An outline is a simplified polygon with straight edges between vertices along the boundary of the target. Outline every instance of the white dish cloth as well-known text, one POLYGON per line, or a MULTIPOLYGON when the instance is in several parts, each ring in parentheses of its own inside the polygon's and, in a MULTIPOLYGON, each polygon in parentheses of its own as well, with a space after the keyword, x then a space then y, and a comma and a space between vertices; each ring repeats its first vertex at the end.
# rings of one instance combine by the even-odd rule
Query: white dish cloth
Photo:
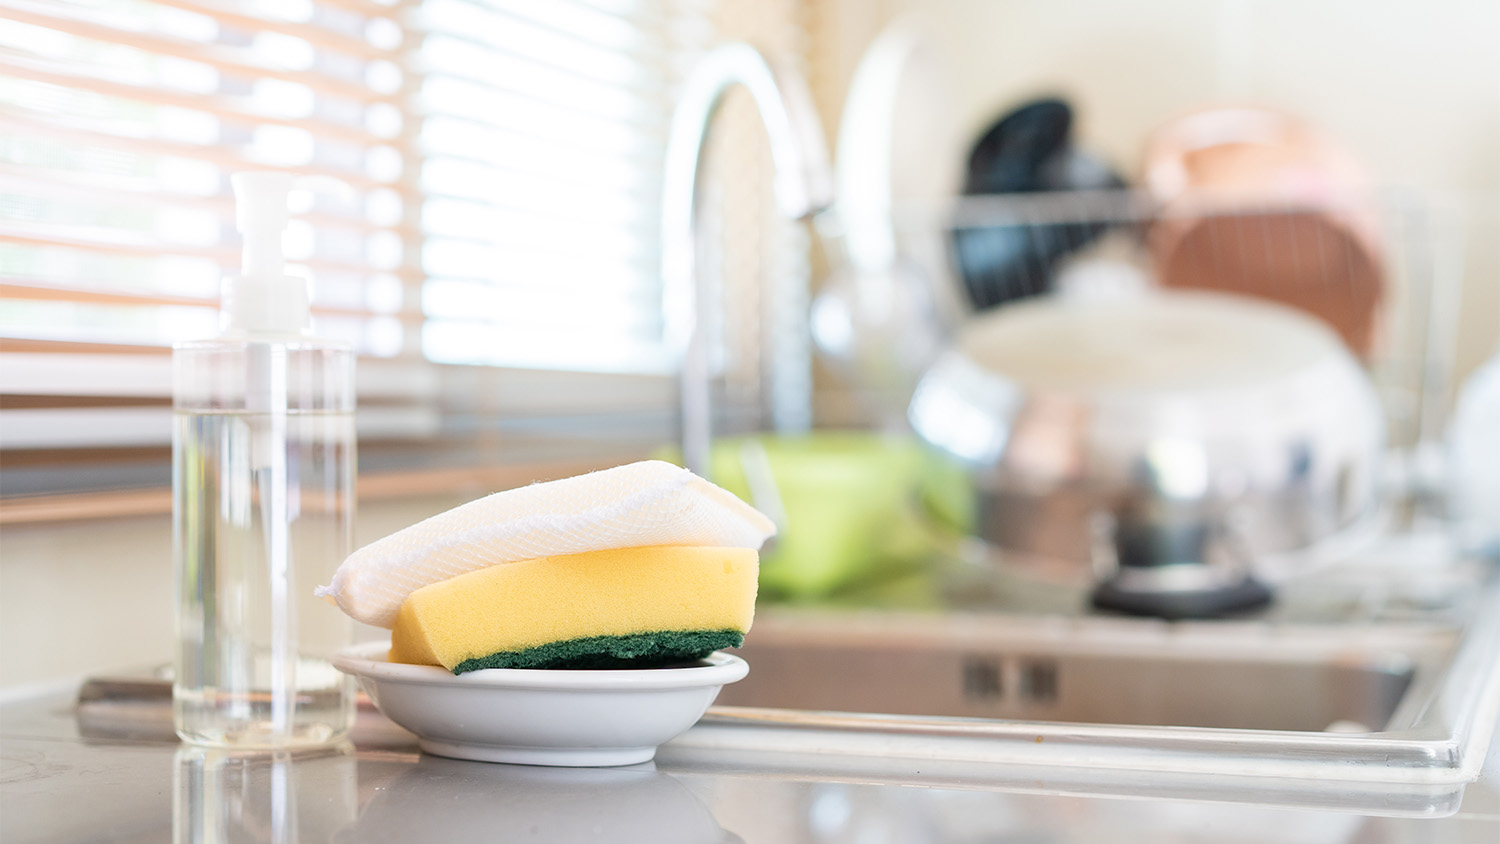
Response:
POLYGON ((331 598, 346 613, 360 622, 390 629, 405 598, 419 588, 489 566, 554 555, 652 545, 741 547, 758 549, 776 531, 772 522, 739 498, 680 467, 662 461, 644 461, 596 472, 496 493, 449 510, 371 543, 348 557, 335 572, 330 585, 316 589, 317 596, 331 598))

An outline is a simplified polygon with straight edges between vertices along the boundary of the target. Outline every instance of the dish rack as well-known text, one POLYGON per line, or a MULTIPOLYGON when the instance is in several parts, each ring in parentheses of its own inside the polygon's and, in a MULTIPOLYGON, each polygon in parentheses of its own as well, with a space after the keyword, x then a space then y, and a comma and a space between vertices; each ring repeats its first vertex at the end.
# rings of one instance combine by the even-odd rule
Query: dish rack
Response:
MULTIPOLYGON (((848 277, 844 292, 851 336, 911 331, 949 338, 969 316, 1037 296, 1118 296, 1161 287, 1222 291, 1280 301, 1318 315, 1345 337, 1371 377, 1384 404, 1390 444, 1405 486, 1421 488, 1419 467, 1442 436, 1452 381, 1455 329, 1462 281, 1463 225, 1456 207, 1416 191, 1390 189, 1305 203, 1250 201, 1228 197, 1166 203, 1136 191, 1066 192, 959 197, 951 202, 897 205, 887 214, 861 213, 821 219, 819 233, 836 273, 848 277), (898 316, 869 306, 870 300, 919 303, 898 316), (1294 285, 1267 279, 1288 266, 1295 275, 1294 285), (905 326, 861 325, 862 319, 905 320, 905 326)), ((909 354, 884 366, 902 370, 899 387, 877 398, 892 411, 903 405, 927 360, 909 354)), ((894 380, 855 360, 846 370, 858 390, 894 380)), ((820 333, 815 309, 813 334, 826 349, 820 333)))

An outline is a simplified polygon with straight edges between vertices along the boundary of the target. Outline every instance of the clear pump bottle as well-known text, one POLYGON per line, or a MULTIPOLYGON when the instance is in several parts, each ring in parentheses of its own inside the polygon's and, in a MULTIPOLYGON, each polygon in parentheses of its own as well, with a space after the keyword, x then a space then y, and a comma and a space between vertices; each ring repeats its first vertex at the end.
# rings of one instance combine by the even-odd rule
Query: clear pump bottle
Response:
POLYGON ((173 722, 180 737, 195 744, 243 748, 311 746, 335 742, 349 731, 353 718, 353 683, 327 662, 329 653, 350 641, 354 629, 347 616, 312 595, 351 550, 354 501, 354 354, 348 346, 309 335, 306 281, 284 274, 280 239, 287 223, 288 176, 276 173, 235 174, 238 227, 244 238, 243 273, 224 281, 220 336, 176 345, 174 352, 174 546, 179 606, 173 722))

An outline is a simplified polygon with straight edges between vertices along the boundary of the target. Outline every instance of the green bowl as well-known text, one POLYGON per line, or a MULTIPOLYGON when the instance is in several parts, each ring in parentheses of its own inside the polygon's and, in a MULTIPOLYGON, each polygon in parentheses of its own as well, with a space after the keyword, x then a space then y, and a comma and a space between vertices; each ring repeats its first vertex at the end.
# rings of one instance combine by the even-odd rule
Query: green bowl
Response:
POLYGON ((879 597, 878 603, 924 603, 930 590, 924 574, 937 551, 918 512, 918 496, 931 497, 933 490, 948 486, 934 481, 932 465, 921 445, 912 439, 861 432, 817 432, 793 437, 763 435, 715 441, 710 462, 711 480, 755 506, 771 509, 753 496, 746 475, 747 459, 758 459, 747 444, 763 453, 787 518, 784 528, 762 555, 760 587, 764 600, 802 602, 879 597))

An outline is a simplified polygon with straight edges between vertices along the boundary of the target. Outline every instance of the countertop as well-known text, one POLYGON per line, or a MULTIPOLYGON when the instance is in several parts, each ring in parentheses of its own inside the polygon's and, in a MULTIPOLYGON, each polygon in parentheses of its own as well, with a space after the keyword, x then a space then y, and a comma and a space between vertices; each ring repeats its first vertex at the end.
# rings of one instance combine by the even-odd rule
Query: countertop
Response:
POLYGON ((530 841, 541 842, 744 842, 751 844, 874 842, 1352 842, 1465 842, 1492 844, 1500 839, 1500 731, 1493 740, 1479 779, 1467 786, 1460 800, 1425 802, 1418 794, 1346 794, 1326 784, 1207 781, 992 765, 909 770, 852 767, 819 756, 709 752, 684 739, 664 746, 653 764, 611 769, 559 769, 456 761, 420 754, 410 736, 372 713, 364 713, 353 743, 329 751, 291 756, 222 754, 188 747, 145 728, 129 738, 80 723, 72 706, 77 687, 64 685, 12 698, 0 705, 0 839, 9 844, 29 842, 265 841, 284 842, 530 841))

